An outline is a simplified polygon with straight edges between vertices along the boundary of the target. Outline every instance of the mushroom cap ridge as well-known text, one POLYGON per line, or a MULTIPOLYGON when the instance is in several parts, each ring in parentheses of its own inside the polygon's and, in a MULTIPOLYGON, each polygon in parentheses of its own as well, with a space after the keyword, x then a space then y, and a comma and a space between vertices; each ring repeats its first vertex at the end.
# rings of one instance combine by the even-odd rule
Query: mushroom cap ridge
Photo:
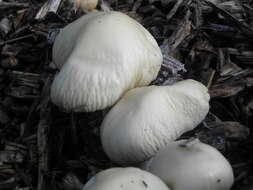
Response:
POLYGON ((197 138, 187 144, 187 140, 182 140, 170 143, 164 148, 160 149, 156 155, 147 161, 143 164, 142 168, 156 175, 162 179, 168 186, 174 190, 229 190, 233 184, 234 180, 233 170, 230 164, 222 154, 218 150, 211 146, 207 144, 200 142, 197 138))
POLYGON ((126 190, 170 190, 164 183, 163 181, 156 176, 146 171, 136 168, 129 167, 127 168, 113 168, 105 170, 101 172, 100 172, 90 179, 83 188, 82 190, 121 190, 119 189, 126 190))
POLYGON ((144 86, 149 84, 157 75, 162 63, 162 54, 155 40, 148 31, 137 22, 128 16, 119 12, 111 11, 109 12, 96 12, 87 14, 64 28, 57 37, 53 49, 53 59, 57 66, 61 69, 54 79, 51 89, 51 99, 57 106, 62 107, 67 111, 73 111, 78 112, 85 111, 89 112, 103 109, 112 105, 128 90, 137 86, 144 86))
POLYGON ((185 80, 176 83, 170 86, 153 86, 136 88, 127 92, 121 99, 109 112, 105 117, 101 125, 101 140, 103 148, 108 157, 115 162, 121 164, 131 164, 141 162, 151 157, 160 149, 176 139, 185 132, 192 130, 204 119, 209 109, 209 99, 210 99, 207 88, 199 82, 192 80, 185 80))

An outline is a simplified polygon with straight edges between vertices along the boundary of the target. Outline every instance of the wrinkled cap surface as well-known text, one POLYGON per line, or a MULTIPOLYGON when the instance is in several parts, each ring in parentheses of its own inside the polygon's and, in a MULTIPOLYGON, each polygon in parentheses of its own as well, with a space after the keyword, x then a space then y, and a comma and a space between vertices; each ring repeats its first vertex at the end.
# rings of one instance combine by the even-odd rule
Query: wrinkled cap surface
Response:
POLYGON ((125 91, 135 87, 148 85, 157 75, 162 62, 162 54, 155 40, 148 31, 137 22, 128 16, 119 12, 110 11, 108 12, 95 12, 85 15, 74 22, 66 26, 59 34, 56 39, 53 49, 53 60, 61 71, 56 75, 51 88, 51 98, 54 104, 68 111, 74 111, 78 112, 85 111, 89 112, 103 109, 113 105, 122 96, 125 91))
POLYGON ((110 111, 105 117, 101 127, 101 139, 104 151, 110 159, 119 164, 125 164, 141 162, 153 156, 158 150, 177 138, 184 133, 195 128, 205 117, 209 109, 209 99, 210 99, 207 88, 199 82, 192 80, 185 80, 176 83, 170 86, 153 86, 137 88, 128 91, 122 98, 110 111))
POLYGON ((169 189, 159 178, 152 174, 143 170, 135 168, 112 168, 103 171, 99 173, 90 179, 83 188, 82 190, 169 190, 169 189))
POLYGON ((161 178, 171 189, 176 190, 229 190, 234 182, 234 178, 232 168, 230 164, 222 154, 216 149, 195 139, 195 141, 189 142, 187 146, 186 140, 177 141, 169 144, 164 148, 160 150, 157 154, 143 165, 143 168, 161 178))

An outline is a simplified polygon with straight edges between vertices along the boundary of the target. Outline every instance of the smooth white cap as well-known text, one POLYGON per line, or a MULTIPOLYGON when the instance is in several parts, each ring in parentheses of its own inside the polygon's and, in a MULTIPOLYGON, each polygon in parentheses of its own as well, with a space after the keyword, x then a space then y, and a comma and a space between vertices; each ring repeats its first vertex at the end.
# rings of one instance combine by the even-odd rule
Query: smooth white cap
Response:
POLYGON ((90 10, 88 11, 95 9, 98 3, 98 0, 69 0, 74 3, 75 8, 80 8, 84 10, 90 10))
POLYGON ((153 86, 137 88, 128 91, 122 98, 110 111, 105 117, 101 127, 101 139, 104 151, 110 159, 117 163, 122 164, 136 163, 144 161, 153 156, 160 148, 165 146, 172 141, 176 140, 182 134, 195 128, 205 117, 209 109, 209 98, 208 90, 205 86, 198 82, 193 80, 186 80, 175 83, 170 86, 153 86))
POLYGON ((148 31, 137 22, 128 16, 119 12, 110 11, 108 12, 98 12, 90 13, 80 18, 63 29, 57 37, 53 49, 53 59, 58 67, 61 68, 60 73, 56 75, 51 88, 51 98, 53 103, 67 111, 71 111, 80 112, 85 111, 90 112, 103 109, 113 105, 123 94, 126 91, 137 86, 144 86, 149 84, 157 75, 162 62, 162 54, 155 40, 148 31))
POLYGON ((83 188, 82 190, 170 190, 159 178, 152 174, 143 170, 136 168, 113 168, 102 171, 90 179, 83 188))
POLYGON ((203 143, 196 139, 188 143, 186 140, 177 141, 169 144, 164 148, 159 151, 156 155, 144 164, 143 168, 157 176, 161 178, 171 189, 176 190, 229 190, 234 182, 234 178, 232 168, 230 164, 222 154, 218 150, 213 147, 203 143))

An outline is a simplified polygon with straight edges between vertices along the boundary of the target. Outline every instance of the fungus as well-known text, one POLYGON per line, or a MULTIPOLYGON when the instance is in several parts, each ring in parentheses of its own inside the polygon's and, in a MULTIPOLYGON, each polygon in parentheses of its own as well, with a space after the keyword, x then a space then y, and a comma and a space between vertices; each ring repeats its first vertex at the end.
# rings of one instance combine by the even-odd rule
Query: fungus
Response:
POLYGON ((104 151, 112 161, 121 164, 131 164, 144 161, 153 156, 160 148, 165 146, 172 141, 176 140, 183 133, 193 129, 204 119, 209 109, 209 99, 210 99, 207 88, 199 82, 192 80, 185 80, 175 83, 170 86, 153 86, 136 88, 127 92, 121 99, 109 112, 105 117, 101 127, 101 139, 104 151))
POLYGON ((234 182, 234 177, 231 165, 229 163, 226 159, 218 150, 211 146, 203 143, 196 139, 189 142, 185 140, 176 141, 169 144, 164 148, 158 151, 156 155, 148 161, 145 162, 142 167, 146 170, 161 178, 168 186, 174 190, 229 190, 234 182))
POLYGON ((102 171, 90 179, 83 188, 82 190, 121 190, 119 189, 126 190, 170 190, 162 181, 161 179, 150 173, 140 169, 136 168, 113 168, 102 171))
POLYGON ((99 0, 69 0, 72 1, 74 4, 75 9, 81 8, 81 9, 85 11, 88 10, 86 11, 91 11, 95 9, 97 7, 98 1, 99 0))
POLYGON ((157 75, 162 63, 162 55, 157 43, 150 33, 140 24, 133 19, 123 13, 112 11, 106 12, 93 12, 87 14, 65 27, 59 34, 56 39, 53 49, 53 60, 60 70, 53 81, 51 89, 51 98, 53 103, 67 111, 81 112, 85 111, 90 112, 107 108, 115 104, 118 99, 128 90, 135 87, 148 85, 157 75))

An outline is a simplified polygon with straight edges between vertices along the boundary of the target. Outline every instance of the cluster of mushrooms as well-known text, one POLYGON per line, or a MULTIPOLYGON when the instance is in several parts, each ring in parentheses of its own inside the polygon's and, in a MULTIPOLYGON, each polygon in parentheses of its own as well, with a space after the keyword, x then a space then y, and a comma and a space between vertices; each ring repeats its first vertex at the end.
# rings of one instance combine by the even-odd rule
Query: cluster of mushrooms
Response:
POLYGON ((101 140, 104 151, 112 161, 124 167, 108 169, 99 173, 88 181, 82 190, 107 190, 111 189, 138 190, 144 189, 155 190, 229 190, 233 184, 234 178, 231 166, 221 153, 214 148, 195 139, 182 140, 176 141, 183 133, 193 129, 204 119, 209 109, 209 96, 207 88, 199 82, 190 79, 181 81, 168 86, 147 86, 157 75, 163 61, 163 56, 155 39, 142 25, 123 13, 112 11, 101 12, 97 11, 85 15, 63 28, 57 37, 53 47, 53 59, 60 71, 55 77, 51 89, 51 99, 53 103, 67 111, 78 112, 91 112, 112 107, 105 117, 101 127, 101 140))

